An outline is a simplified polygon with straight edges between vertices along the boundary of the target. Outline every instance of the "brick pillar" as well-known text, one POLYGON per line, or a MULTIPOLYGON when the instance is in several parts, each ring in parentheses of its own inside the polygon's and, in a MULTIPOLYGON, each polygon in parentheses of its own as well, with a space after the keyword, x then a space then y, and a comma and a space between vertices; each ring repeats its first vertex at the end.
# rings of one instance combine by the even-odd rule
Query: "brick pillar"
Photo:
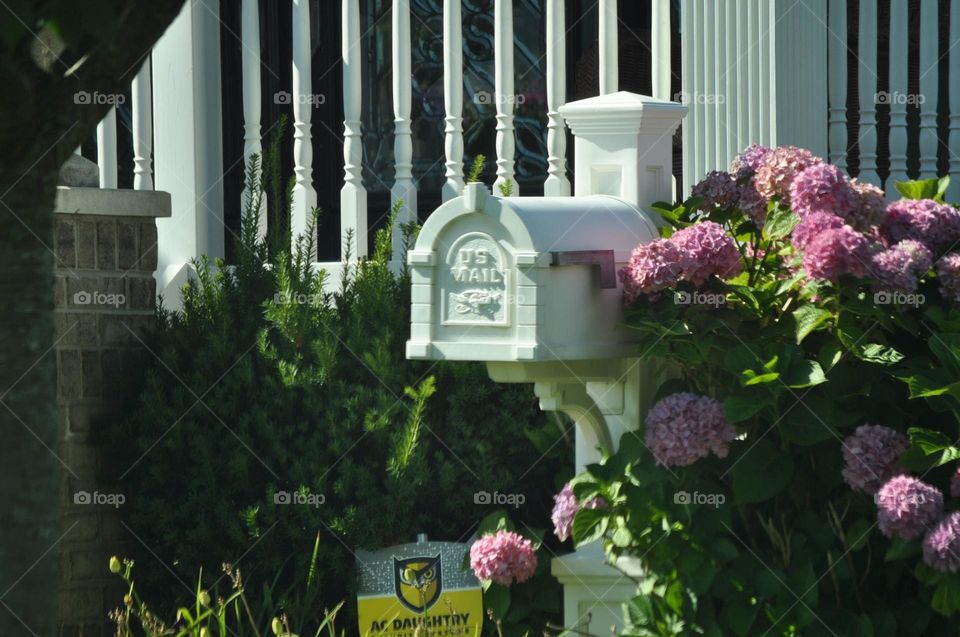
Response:
POLYGON ((111 474, 123 474, 132 458, 108 457, 98 442, 98 431, 117 418, 126 398, 127 379, 134 375, 146 353, 141 340, 153 324, 155 307, 157 244, 156 218, 170 216, 170 196, 164 192, 104 190, 89 188, 59 188, 55 213, 55 251, 57 259, 54 294, 58 380, 57 394, 60 441, 59 455, 64 464, 61 497, 63 539, 60 543, 59 622, 62 636, 93 637, 112 635, 106 614, 120 603, 123 592, 119 579, 108 571, 109 556, 125 554, 135 541, 120 521, 127 496, 122 485, 101 483, 99 477, 110 463, 111 474))

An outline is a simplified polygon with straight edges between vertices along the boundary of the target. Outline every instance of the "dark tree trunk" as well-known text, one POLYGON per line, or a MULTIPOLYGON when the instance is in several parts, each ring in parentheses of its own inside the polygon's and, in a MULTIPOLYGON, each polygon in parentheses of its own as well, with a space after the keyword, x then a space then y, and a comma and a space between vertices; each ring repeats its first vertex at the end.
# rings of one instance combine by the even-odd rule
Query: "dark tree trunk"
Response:
POLYGON ((56 619, 56 598, 61 464, 57 457, 56 380, 56 353, 53 348, 53 210, 57 175, 56 166, 49 157, 24 175, 0 173, 0 399, 0 466, 4 470, 0 485, 0 504, 4 508, 0 525, 0 635, 54 635, 56 619))

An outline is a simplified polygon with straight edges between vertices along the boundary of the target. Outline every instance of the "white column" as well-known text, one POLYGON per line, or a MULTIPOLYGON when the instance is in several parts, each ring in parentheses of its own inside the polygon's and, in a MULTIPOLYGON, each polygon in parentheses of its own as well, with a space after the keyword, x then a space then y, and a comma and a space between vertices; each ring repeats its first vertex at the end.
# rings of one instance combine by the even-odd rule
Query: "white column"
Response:
POLYGON ((717 96, 719 92, 717 84, 721 63, 717 45, 719 28, 718 20, 722 21, 722 14, 718 15, 718 0, 702 0, 705 6, 702 35, 704 43, 703 53, 704 57, 704 69, 703 82, 694 96, 702 105, 705 115, 704 137, 705 141, 705 163, 703 167, 704 174, 714 169, 720 159, 719 136, 720 117, 717 96))
POLYGON ((514 156, 515 152, 514 105, 514 69, 513 0, 495 0, 494 36, 495 58, 495 96, 497 119, 496 131, 497 177, 494 183, 494 195, 500 195, 499 187, 509 183, 512 189, 512 196, 519 196, 519 191, 515 177, 514 156))
POLYGON ((115 106, 111 106, 106 115, 97 126, 97 148, 100 188, 117 188, 117 177, 118 173, 117 162, 117 145, 116 112, 115 106))
MULTIPOLYGON (((463 166, 464 147, 462 129, 463 84, 462 73, 463 62, 462 55, 462 43, 461 0, 444 0, 443 8, 444 72, 444 86, 446 181, 442 189, 442 200, 446 201, 460 195, 464 187, 463 166)), ((550 31, 548 27, 548 41, 550 31)))
MULTIPOLYGON (((243 110, 243 131, 244 185, 240 204, 245 211, 247 201, 260 179, 260 173, 252 176, 254 183, 248 181, 249 174, 246 168, 251 156, 255 154, 262 157, 261 128, 261 66, 259 4, 258 0, 242 0, 241 15, 242 106, 243 110)), ((266 198, 262 197, 259 212, 258 234, 262 239, 267 233, 267 221, 266 198)))
POLYGON ((956 79, 960 74, 960 0, 951 0, 950 11, 949 44, 949 68, 950 76, 955 79, 948 83, 949 113, 949 128, 948 139, 950 152, 949 157, 949 173, 952 178, 947 194, 947 201, 953 202, 960 201, 960 83, 956 79))
POLYGON ((546 12, 547 82, 547 169, 548 175, 544 184, 544 195, 549 196, 570 196, 570 184, 566 174, 566 132, 564 120, 558 109, 566 102, 566 33, 565 0, 547 0, 546 12))
MULTIPOLYGON (((652 0, 651 7, 652 14, 651 19, 652 28, 651 32, 652 80, 652 89, 653 97, 666 100, 672 99, 671 92, 671 34, 670 11, 670 0, 652 0)), ((548 34, 551 32, 548 26, 548 34)))
MULTIPOLYGON (((938 37, 938 0, 921 0, 921 16, 920 33, 925 35, 920 38, 919 85, 922 102, 920 106, 920 132, 919 136, 920 174, 921 179, 937 177, 937 150, 938 146, 937 131, 938 75, 938 37)), ((954 76, 953 84, 958 80, 954 76)))
POLYGON ((399 200, 403 200, 393 235, 393 255, 399 255, 403 247, 403 239, 400 224, 416 220, 417 216, 417 192, 412 173, 413 150, 410 118, 412 97, 411 92, 412 75, 411 67, 410 14, 409 0, 393 0, 392 12, 393 100, 395 118, 394 139, 395 178, 391 193, 391 200, 394 204, 399 200))
POLYGON ((312 154, 311 117, 314 100, 312 89, 309 0, 292 0, 292 102, 294 117, 293 131, 294 143, 293 147, 295 182, 292 195, 291 228, 292 240, 296 241, 296 236, 306 232, 311 219, 311 215, 317 204, 317 196, 312 183, 312 154))
POLYGON ((151 165, 152 143, 152 127, 153 121, 151 87, 151 62, 149 54, 145 60, 143 66, 133 80, 131 89, 132 99, 133 183, 134 190, 153 190, 153 182, 151 165))
POLYGON ((724 56, 724 65, 721 71, 719 87, 724 97, 724 105, 721 110, 722 124, 720 128, 721 140, 720 158, 715 169, 723 170, 728 164, 740 146, 739 140, 738 117, 736 93, 737 89, 737 77, 739 64, 737 52, 737 36, 736 3, 726 2, 721 5, 725 14, 723 22, 725 37, 718 44, 722 47, 724 56))
POLYGON ((734 91, 737 101, 737 105, 735 111, 737 115, 737 138, 735 146, 731 150, 731 155, 736 154, 752 141, 752 136, 749 126, 750 104, 750 91, 749 74, 752 66, 749 53, 755 45, 755 41, 749 39, 748 32, 751 6, 746 2, 734 3, 737 25, 737 36, 734 48, 734 56, 736 72, 734 91))
MULTIPOLYGON (((877 157, 876 106, 875 102, 877 90, 877 6, 875 2, 861 2, 859 20, 858 80, 860 124, 859 131, 860 165, 859 179, 876 185, 881 184, 876 165, 877 157)), ((936 38, 934 38, 934 48, 936 45, 936 38)))
POLYGON ((682 139, 684 196, 689 193, 699 162, 697 117, 700 111, 687 97, 696 85, 694 74, 697 63, 696 48, 696 42, 692 39, 690 34, 694 32, 694 17, 697 9, 692 0, 683 0, 680 7, 680 15, 681 23, 680 34, 683 45, 681 49, 681 101, 687 103, 689 111, 687 118, 683 125, 682 139))
POLYGON ((847 31, 846 0, 830 0, 829 9, 828 61, 829 107, 828 139, 829 143, 829 161, 842 170, 847 170, 847 120, 846 111, 847 89, 847 31))
POLYGON ((617 0, 599 0, 598 4, 599 14, 599 91, 600 95, 610 94, 618 91, 618 35, 617 0))
POLYGON ((748 0, 747 11, 748 16, 747 23, 747 37, 745 58, 748 69, 747 79, 748 95, 746 109, 748 113, 748 139, 744 140, 747 144, 761 142, 759 118, 760 100, 760 66, 758 62, 759 42, 759 11, 758 0, 748 0))
POLYGON ((757 141, 763 145, 771 145, 775 143, 773 133, 776 123, 776 116, 773 86, 773 65, 770 58, 773 24, 769 2, 765 0, 759 0, 758 28, 760 45, 758 58, 759 66, 758 107, 758 123, 760 135, 757 141))
POLYGON ((345 180, 340 195, 342 240, 346 242, 347 234, 353 235, 353 244, 348 248, 354 258, 367 256, 367 193, 362 183, 362 159, 361 116, 362 92, 361 77, 362 51, 360 33, 359 0, 342 0, 342 50, 344 110, 344 142, 343 147, 345 180))
POLYGON ((907 145, 908 141, 906 115, 907 110, 905 98, 908 92, 908 22, 909 16, 908 3, 904 1, 893 1, 890 6, 889 65, 890 126, 889 135, 890 173, 886 186, 891 196, 895 196, 894 183, 907 180, 907 145))
POLYGON ((172 217, 157 219, 158 239, 158 290, 169 303, 176 304, 179 298, 178 286, 186 280, 190 260, 204 253, 212 259, 224 256, 223 187, 220 37, 219 9, 217 4, 187 3, 153 49, 154 123, 155 188, 171 193, 172 217))

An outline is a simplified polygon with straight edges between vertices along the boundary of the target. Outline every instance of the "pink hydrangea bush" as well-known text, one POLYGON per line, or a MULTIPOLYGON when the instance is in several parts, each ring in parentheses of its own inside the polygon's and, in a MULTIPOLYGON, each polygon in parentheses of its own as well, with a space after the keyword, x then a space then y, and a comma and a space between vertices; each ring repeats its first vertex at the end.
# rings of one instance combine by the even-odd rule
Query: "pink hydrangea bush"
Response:
POLYGON ((736 206, 740 198, 740 188, 730 173, 718 171, 712 171, 691 189, 691 196, 703 199, 701 209, 724 208, 736 206))
POLYGON ((580 509, 595 509, 604 507, 607 503, 600 497, 595 497, 582 504, 577 500, 569 481, 559 493, 554 496, 554 505, 551 515, 555 536, 562 541, 566 541, 572 534, 572 527, 574 518, 580 509))
POLYGON ((960 511, 955 511, 944 518, 925 537, 922 544, 922 551, 924 562, 932 568, 940 572, 955 573, 960 569, 960 511))
POLYGON ((943 496, 940 491, 918 479, 904 475, 899 475, 888 480, 879 490, 875 496, 878 509, 878 524, 882 533, 888 537, 909 540, 922 536, 941 516, 943 511, 943 496))
POLYGON ((900 471, 899 458, 909 447, 909 439, 896 430, 880 425, 865 424, 858 427, 853 435, 849 436, 843 441, 842 450, 844 461, 842 477, 852 489, 871 494, 875 494, 886 481, 900 471))
POLYGON ((683 255, 682 266, 682 278, 698 287, 704 284, 714 274, 721 279, 731 278, 739 274, 741 267, 740 254, 732 240, 721 225, 711 221, 706 221, 678 230, 670 239, 683 255))
POLYGON ((960 303, 960 253, 951 253, 939 259, 936 264, 936 270, 941 294, 947 299, 955 303, 960 303))
POLYGON ((492 581, 503 586, 509 586, 514 582, 521 583, 529 579, 535 574, 538 562, 535 550, 531 541, 512 531, 500 530, 493 534, 483 536, 475 541, 470 549, 470 566, 476 577, 482 581, 492 581))
POLYGON ((735 429, 727 422, 722 403, 710 397, 681 392, 664 397, 650 409, 645 422, 645 442, 658 464, 669 467, 687 466, 712 454, 722 458, 727 456, 730 443, 736 435, 735 429))
POLYGON ((857 203, 856 194, 850 186, 846 175, 835 166, 823 163, 816 163, 802 170, 795 178, 790 186, 790 199, 792 210, 802 218, 811 213, 827 213, 846 218, 852 211, 857 203))
POLYGON ((683 267, 683 256, 679 248, 670 239, 660 239, 649 243, 639 245, 633 250, 629 263, 617 273, 623 284, 626 304, 631 304, 642 294, 653 294, 674 287, 680 280, 683 267))
POLYGON ((895 292, 910 293, 916 291, 919 281, 930 269, 933 263, 933 255, 924 245, 915 240, 905 239, 894 246, 883 250, 873 255, 871 263, 868 269, 870 275, 877 279, 876 289, 895 292))
POLYGON ((848 225, 845 224, 837 228, 828 228, 812 238, 805 248, 803 256, 803 265, 807 273, 813 278, 836 282, 843 275, 861 277, 865 275, 872 256, 870 242, 864 235, 856 231, 848 225))
POLYGON ((771 148, 756 144, 752 144, 746 148, 731 162, 730 169, 730 173, 734 175, 737 181, 741 181, 753 178, 766 155, 771 151, 771 148))
POLYGON ((883 234, 893 243, 906 239, 917 240, 935 253, 940 253, 960 240, 960 213, 951 206, 945 205, 929 199, 913 200, 904 199, 887 205, 882 227, 883 234))
POLYGON ((780 146, 763 155, 757 166, 754 178, 754 186, 761 195, 768 200, 776 197, 785 205, 789 205, 791 189, 797 176, 808 167, 824 162, 806 149, 793 146, 780 146))

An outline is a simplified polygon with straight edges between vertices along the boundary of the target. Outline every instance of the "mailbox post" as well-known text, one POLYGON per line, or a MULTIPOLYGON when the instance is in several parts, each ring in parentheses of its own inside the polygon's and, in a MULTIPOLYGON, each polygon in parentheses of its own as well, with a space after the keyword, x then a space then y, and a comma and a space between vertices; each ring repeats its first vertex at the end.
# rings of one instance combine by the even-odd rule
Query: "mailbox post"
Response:
MULTIPOLYGON (((569 103, 560 109, 574 134, 576 168, 573 197, 494 197, 483 184, 467 184, 462 195, 443 204, 427 219, 408 258, 412 280, 411 337, 407 344, 407 358, 484 361, 494 381, 533 383, 542 409, 565 412, 576 424, 576 467, 578 472, 617 448, 621 436, 638 428, 654 388, 654 379, 631 332, 622 327, 622 287, 615 274, 637 244, 658 239, 657 218, 641 206, 671 197, 672 137, 687 109, 682 105, 624 92, 569 103)), ((634 594, 635 586, 626 573, 637 574, 640 565, 626 561, 614 568, 606 563, 598 544, 555 559, 551 570, 564 586, 565 625, 604 635, 614 623, 622 627, 620 605, 634 594)))

